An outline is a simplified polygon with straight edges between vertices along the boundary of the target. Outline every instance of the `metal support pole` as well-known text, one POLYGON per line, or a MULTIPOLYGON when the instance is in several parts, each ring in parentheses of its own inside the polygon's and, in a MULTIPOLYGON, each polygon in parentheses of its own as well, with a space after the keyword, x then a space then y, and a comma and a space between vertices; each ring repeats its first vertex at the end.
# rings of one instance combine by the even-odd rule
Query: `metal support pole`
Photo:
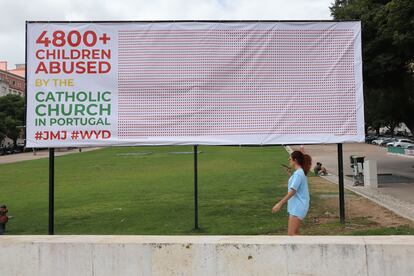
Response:
POLYGON ((338 175, 339 193, 339 197, 340 217, 340 221, 343 225, 345 222, 345 208, 344 187, 344 181, 343 160, 343 151, 342 144, 337 144, 338 162, 338 175))
POLYGON ((198 229, 198 178, 197 174, 198 168, 197 164, 198 146, 196 145, 194 145, 194 228, 197 229, 198 229))
POLYGON ((54 235, 54 156, 54 148, 49 148, 49 217, 48 234, 50 235, 54 235))

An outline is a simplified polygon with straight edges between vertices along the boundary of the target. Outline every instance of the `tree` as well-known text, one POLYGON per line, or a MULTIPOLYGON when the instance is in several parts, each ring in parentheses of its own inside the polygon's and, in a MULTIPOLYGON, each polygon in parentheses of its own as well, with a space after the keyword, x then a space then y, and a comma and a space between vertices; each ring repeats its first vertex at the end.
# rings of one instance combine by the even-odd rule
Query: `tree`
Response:
POLYGON ((6 136, 7 130, 5 120, 6 117, 5 114, 4 114, 0 112, 0 146, 4 140, 7 136, 7 134, 6 136))
POLYGON ((9 94, 0 98, 0 142, 2 142, 6 136, 7 137, 13 140, 13 146, 16 146, 17 140, 20 136, 21 132, 21 126, 23 126, 24 120, 24 107, 25 103, 23 98, 17 95, 13 95, 9 94))
POLYGON ((336 19, 347 20, 361 20, 362 28, 363 67, 364 83, 365 115, 367 124, 376 129, 383 125, 392 128, 404 121, 414 135, 414 77, 413 73, 414 55, 414 1, 410 0, 336 0, 330 8, 332 16, 336 19))

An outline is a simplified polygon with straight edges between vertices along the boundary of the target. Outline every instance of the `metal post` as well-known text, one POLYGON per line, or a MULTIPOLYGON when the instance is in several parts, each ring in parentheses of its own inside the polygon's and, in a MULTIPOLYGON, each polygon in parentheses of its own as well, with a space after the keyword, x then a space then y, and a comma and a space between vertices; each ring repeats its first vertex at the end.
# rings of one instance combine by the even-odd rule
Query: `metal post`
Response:
POLYGON ((339 197, 340 217, 340 221, 343 225, 345 222, 345 208, 344 187, 344 181, 343 160, 343 151, 342 144, 337 144, 338 162, 338 175, 339 193, 339 197))
POLYGON ((197 229, 198 229, 198 178, 197 174, 198 168, 197 164, 198 146, 196 145, 194 145, 194 217, 194 228, 197 229))
POLYGON ((50 235, 54 235, 54 156, 54 148, 49 148, 49 217, 48 234, 50 235))

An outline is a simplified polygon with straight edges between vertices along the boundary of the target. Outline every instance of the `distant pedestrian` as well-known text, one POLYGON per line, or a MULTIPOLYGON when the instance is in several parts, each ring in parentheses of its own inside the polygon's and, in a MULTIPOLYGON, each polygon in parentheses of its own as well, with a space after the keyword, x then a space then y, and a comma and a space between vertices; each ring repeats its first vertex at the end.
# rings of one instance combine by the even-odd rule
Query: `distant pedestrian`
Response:
POLYGON ((6 205, 1 205, 0 208, 0 235, 3 235, 5 233, 6 229, 6 223, 8 222, 8 218, 7 214, 8 210, 6 205))
MULTIPOLYGON (((312 159, 308 154, 304 154, 300 151, 293 151, 289 158, 290 167, 295 170, 291 175, 288 182, 288 194, 276 204, 272 207, 272 212, 275 213, 279 211, 286 202, 288 206, 289 221, 288 219, 288 235, 298 235, 300 227, 309 210, 310 198, 308 187, 307 175, 311 167, 312 159)), ((290 175, 290 171, 288 168, 287 171, 290 175)))

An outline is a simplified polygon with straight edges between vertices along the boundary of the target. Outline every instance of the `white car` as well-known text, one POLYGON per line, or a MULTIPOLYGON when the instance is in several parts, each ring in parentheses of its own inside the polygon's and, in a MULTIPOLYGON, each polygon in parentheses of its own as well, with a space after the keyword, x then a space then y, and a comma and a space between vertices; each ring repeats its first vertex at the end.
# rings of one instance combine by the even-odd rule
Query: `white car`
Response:
POLYGON ((394 142, 387 143, 387 146, 401 147, 405 148, 409 146, 414 144, 414 141, 413 141, 409 139, 399 139, 394 142))
POLYGON ((414 143, 410 144, 407 144, 402 147, 405 149, 409 149, 413 150, 414 148, 414 143))
POLYGON ((378 138, 372 141, 371 143, 376 145, 380 145, 385 139, 388 139, 384 137, 378 137, 378 138))

